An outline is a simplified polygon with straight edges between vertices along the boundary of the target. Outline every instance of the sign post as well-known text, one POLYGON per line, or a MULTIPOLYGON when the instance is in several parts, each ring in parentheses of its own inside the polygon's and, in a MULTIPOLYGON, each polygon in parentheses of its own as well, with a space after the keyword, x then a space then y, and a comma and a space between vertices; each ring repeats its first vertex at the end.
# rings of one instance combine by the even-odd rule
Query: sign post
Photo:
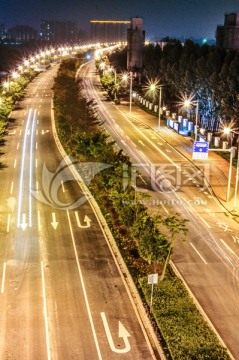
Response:
POLYGON ((154 273, 156 274, 152 274, 148 275, 148 284, 151 284, 152 285, 151 292, 150 304, 150 308, 151 310, 153 299, 153 290, 154 284, 157 284, 158 282, 158 273, 154 273))

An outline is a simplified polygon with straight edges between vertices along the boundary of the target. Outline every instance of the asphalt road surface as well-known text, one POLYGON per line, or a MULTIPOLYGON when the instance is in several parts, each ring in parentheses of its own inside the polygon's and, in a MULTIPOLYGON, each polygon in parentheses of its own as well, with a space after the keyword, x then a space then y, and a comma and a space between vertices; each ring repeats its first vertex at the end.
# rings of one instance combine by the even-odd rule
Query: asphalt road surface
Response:
POLYGON ((143 327, 135 310, 131 297, 109 247, 104 233, 95 213, 69 168, 64 161, 54 140, 51 122, 51 107, 53 78, 56 74, 57 64, 49 70, 40 74, 27 88, 25 98, 17 106, 11 115, 11 120, 5 142, 1 149, 0 190, 0 360, 85 359, 89 360, 106 359, 155 359, 143 327))
POLYGON ((226 215, 227 213, 214 196, 202 172, 202 171, 210 178, 210 161, 192 163, 176 150, 173 145, 176 140, 177 135, 171 131, 170 138, 166 141, 162 133, 154 131, 144 120, 144 116, 138 116, 136 106, 129 114, 129 104, 118 106, 107 100, 104 92, 101 88, 98 77, 92 64, 89 64, 84 70, 84 82, 89 98, 96 98, 100 118, 104 121, 104 126, 120 148, 124 149, 130 156, 136 170, 141 172, 141 184, 138 188, 135 172, 131 175, 138 191, 143 191, 153 196, 146 204, 153 212, 160 208, 163 213, 168 214, 176 211, 189 220, 189 236, 186 242, 179 241, 176 245, 174 254, 173 262, 218 332, 235 359, 239 359, 239 246, 239 232, 238 223, 226 215), (142 187, 142 181, 146 183, 142 187))

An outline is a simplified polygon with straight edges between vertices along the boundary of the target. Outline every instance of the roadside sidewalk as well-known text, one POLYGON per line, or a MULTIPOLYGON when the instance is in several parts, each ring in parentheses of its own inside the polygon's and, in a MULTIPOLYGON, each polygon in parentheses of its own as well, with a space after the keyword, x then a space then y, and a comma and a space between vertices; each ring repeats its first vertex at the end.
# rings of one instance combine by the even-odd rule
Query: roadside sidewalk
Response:
POLYGON ((193 143, 193 139, 189 137, 180 135, 172 129, 168 128, 165 121, 161 119, 161 126, 159 131, 158 128, 158 118, 149 114, 132 102, 132 110, 130 114, 129 102, 123 102, 117 106, 128 118, 139 123, 147 126, 157 133, 159 137, 163 138, 167 142, 186 158, 197 166, 202 164, 202 163, 211 165, 209 173, 210 175, 209 181, 213 192, 222 206, 224 207, 229 216, 234 217, 239 220, 239 197, 237 192, 236 203, 234 205, 234 198, 236 174, 236 168, 232 167, 231 183, 229 200, 227 202, 228 173, 229 175, 229 163, 218 154, 217 152, 209 151, 208 160, 192 160, 193 143))

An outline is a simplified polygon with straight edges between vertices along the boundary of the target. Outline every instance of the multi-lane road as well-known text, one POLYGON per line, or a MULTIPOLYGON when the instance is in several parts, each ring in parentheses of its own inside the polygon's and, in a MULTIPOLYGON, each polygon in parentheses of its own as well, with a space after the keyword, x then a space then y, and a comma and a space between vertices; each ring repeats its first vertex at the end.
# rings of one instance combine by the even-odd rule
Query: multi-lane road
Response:
POLYGON ((184 244, 181 240, 176 244, 173 262, 218 332, 235 359, 239 359, 239 305, 238 298, 239 276, 238 267, 239 233, 238 224, 228 216, 226 211, 214 196, 208 183, 199 168, 205 172, 206 176, 210 179, 210 160, 204 163, 196 162, 197 167, 176 149, 180 141, 177 134, 171 134, 164 139, 168 132, 157 132, 148 126, 147 118, 134 109, 130 115, 128 106, 116 106, 106 100, 92 65, 88 65, 84 72, 85 84, 89 97, 94 97, 98 104, 98 110, 105 127, 120 147, 124 149, 130 156, 136 170, 140 171, 144 180, 150 184, 147 192, 152 195, 152 199, 146 204, 153 210, 159 209, 166 214, 175 211, 180 213, 184 217, 190 220, 188 225, 189 231, 188 239, 184 244))
POLYGON ((38 75, 26 90, 25 98, 19 103, 11 115, 11 120, 5 140, 5 145, 1 147, 0 192, 0 354, 1 360, 88 359, 94 360, 101 359, 155 359, 142 323, 136 311, 132 298, 117 264, 98 216, 73 173, 69 164, 63 160, 64 154, 55 141, 51 121, 53 79, 57 71, 57 64, 49 70, 38 75))

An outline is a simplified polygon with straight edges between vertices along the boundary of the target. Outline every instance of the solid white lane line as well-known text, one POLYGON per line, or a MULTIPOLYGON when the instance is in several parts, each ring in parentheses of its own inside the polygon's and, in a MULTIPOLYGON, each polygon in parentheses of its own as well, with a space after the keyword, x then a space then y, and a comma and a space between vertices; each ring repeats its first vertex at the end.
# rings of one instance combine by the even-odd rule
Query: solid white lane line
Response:
POLYGON ((169 212, 163 204, 160 204, 163 208, 168 215, 169 213, 169 212))
POLYGON ((80 278, 81 283, 85 301, 86 306, 90 322, 93 335, 99 359, 102 360, 102 358, 95 329, 89 304, 86 291, 83 277, 79 261, 76 247, 74 235, 70 218, 69 212, 67 209, 67 215, 72 241, 74 251, 77 265, 78 271, 80 278))
POLYGON ((42 282, 42 286, 43 304, 44 315, 45 327, 46 342, 47 352, 47 359, 50 360, 51 360, 50 346, 49 333, 49 328, 48 319, 47 308, 46 295, 45 284, 44 269, 44 265, 42 260, 41 262, 41 268, 42 282))
POLYGON ((196 248, 190 241, 190 244, 198 255, 202 260, 206 265, 208 263, 206 261, 196 248))
POLYGON ((41 230, 41 223, 40 212, 38 209, 38 230, 41 230))
POLYGON ((211 227, 199 214, 199 217, 205 224, 208 228, 212 228, 211 227))
POLYGON ((28 193, 29 199, 29 227, 32 227, 32 195, 31 190, 32 192, 33 173, 33 158, 34 140, 34 131, 36 120, 36 110, 34 110, 34 115, 33 115, 31 131, 30 148, 30 162, 29 181, 29 195, 28 193))
POLYGON ((13 187, 14 183, 12 182, 11 181, 11 185, 10 194, 14 193, 13 192, 13 187))
POLYGON ((1 293, 4 293, 5 280, 6 270, 6 262, 4 262, 3 267, 2 280, 1 289, 1 293))
POLYGON ((229 251, 233 254, 235 254, 233 250, 228 246, 230 245, 226 245, 228 244, 222 239, 220 239, 220 240, 229 251))
POLYGON ((24 166, 26 154, 26 148, 27 138, 27 134, 31 116, 32 110, 33 109, 30 109, 28 115, 28 117, 25 131, 24 138, 22 153, 22 159, 20 173, 19 195, 18 198, 18 213, 17 222, 17 226, 20 227, 21 215, 22 202, 23 188, 24 166))
POLYGON ((10 230, 10 226, 11 216, 12 215, 8 214, 7 228, 7 232, 11 231, 10 230))

